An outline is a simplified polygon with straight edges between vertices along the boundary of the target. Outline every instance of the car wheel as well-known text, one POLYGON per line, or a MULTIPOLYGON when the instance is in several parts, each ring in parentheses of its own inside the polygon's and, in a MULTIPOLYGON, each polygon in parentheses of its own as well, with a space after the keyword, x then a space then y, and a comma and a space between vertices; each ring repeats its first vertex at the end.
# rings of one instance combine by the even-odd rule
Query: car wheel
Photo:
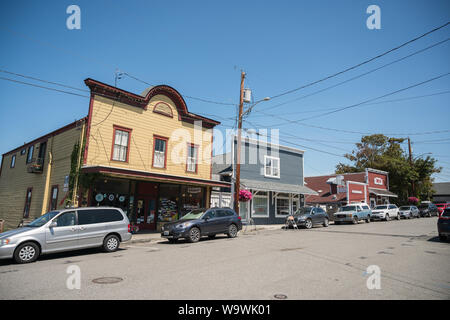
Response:
POLYGON ((305 227, 308 229, 311 229, 313 224, 312 225, 312 221, 311 219, 307 219, 305 223, 305 227))
POLYGON ((328 227, 329 226, 329 222, 328 218, 325 218, 323 224, 324 227, 328 227))
POLYGON ((396 219, 399 220, 400 220, 400 216, 401 215, 397 214, 396 219))
POLYGON ((358 224, 358 217, 356 216, 354 216, 352 222, 354 224, 358 224))
POLYGON ((32 242, 28 242, 23 244, 22 244, 15 250, 14 255, 14 259, 17 263, 21 264, 30 263, 36 261, 40 254, 40 250, 38 245, 32 242))
POLYGON ((389 221, 390 219, 389 214, 386 214, 385 219, 385 221, 389 221))
POLYGON ((370 223, 371 221, 370 216, 368 216, 366 220, 365 219, 366 223, 370 223))
POLYGON ((190 229, 188 237, 188 241, 192 243, 197 242, 200 240, 201 236, 200 229, 196 227, 194 227, 190 229))
POLYGON ((112 252, 116 251, 119 247, 120 243, 120 239, 115 235, 109 235, 104 239, 103 246, 103 250, 106 252, 112 252))
POLYGON ((211 239, 215 239, 216 235, 214 234, 210 235, 208 235, 208 238, 211 239))
POLYGON ((228 229, 227 236, 230 238, 235 238, 237 236, 238 230, 235 224, 231 224, 228 229))

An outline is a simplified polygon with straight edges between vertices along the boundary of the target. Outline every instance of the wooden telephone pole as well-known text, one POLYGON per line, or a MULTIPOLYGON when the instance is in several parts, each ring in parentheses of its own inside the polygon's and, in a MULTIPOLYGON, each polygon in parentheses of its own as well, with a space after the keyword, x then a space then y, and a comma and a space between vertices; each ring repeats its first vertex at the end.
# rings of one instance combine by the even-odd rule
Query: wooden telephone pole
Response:
MULTIPOLYGON (((412 155, 411 142, 409 136, 408 138, 408 142, 409 154, 409 159, 410 165, 412 168, 413 164, 412 159, 412 155)), ((413 179, 412 182, 412 195, 415 196, 415 184, 413 179)))
MULTIPOLYGON (((239 215, 239 204, 240 182, 240 173, 241 139, 242 121, 243 109, 244 87, 245 72, 241 71, 240 99, 239 109, 238 122, 238 134, 237 143, 236 166, 235 192, 234 199, 234 208, 235 212, 239 215)), ((234 140, 233 142, 233 149, 234 147, 234 140)))

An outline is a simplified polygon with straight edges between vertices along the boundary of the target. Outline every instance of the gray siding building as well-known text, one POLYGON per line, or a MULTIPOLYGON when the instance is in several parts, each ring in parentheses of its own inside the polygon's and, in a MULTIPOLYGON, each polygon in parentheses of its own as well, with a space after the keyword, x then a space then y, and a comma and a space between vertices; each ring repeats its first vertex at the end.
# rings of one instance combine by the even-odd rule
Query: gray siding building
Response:
MULTIPOLYGON (((242 140, 241 155, 241 188, 252 192, 252 200, 245 202, 240 202, 240 215, 243 221, 248 222, 251 218, 255 224, 283 224, 287 216, 294 213, 298 208, 304 205, 305 195, 317 195, 316 192, 304 186, 304 172, 303 167, 304 151, 290 147, 277 145, 247 138, 242 140)), ((212 161, 213 165, 213 177, 222 181, 234 182, 234 164, 237 160, 236 154, 237 143, 235 139, 233 152, 215 156, 212 161)), ((212 206, 233 206, 233 190, 217 189, 212 192, 212 206)))

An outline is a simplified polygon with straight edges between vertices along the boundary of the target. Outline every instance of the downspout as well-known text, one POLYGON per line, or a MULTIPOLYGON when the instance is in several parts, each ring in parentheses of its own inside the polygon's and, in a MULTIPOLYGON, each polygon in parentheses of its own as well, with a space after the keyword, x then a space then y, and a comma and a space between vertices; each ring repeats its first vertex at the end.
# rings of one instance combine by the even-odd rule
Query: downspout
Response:
POLYGON ((72 199, 71 204, 72 202, 72 207, 78 207, 78 201, 77 197, 78 191, 78 187, 79 173, 81 165, 81 161, 83 150, 84 139, 85 133, 85 126, 86 120, 84 120, 82 125, 80 141, 79 148, 78 152, 77 167, 76 171, 77 173, 75 177, 74 187, 72 191, 72 199))
MULTIPOLYGON (((42 207, 41 211, 41 215, 45 214, 47 210, 48 199, 50 183, 51 174, 53 161, 52 153, 53 152, 49 151, 49 160, 47 168, 45 184, 43 199, 42 207)), ((53 144, 53 139, 55 138, 52 138, 52 146, 53 144)))

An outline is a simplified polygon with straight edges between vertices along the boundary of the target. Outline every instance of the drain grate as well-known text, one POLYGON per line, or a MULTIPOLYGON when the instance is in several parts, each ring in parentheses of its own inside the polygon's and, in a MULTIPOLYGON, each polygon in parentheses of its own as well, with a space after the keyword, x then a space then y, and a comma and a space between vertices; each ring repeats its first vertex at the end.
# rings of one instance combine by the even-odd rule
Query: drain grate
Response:
POLYGON ((278 299, 283 300, 287 299, 287 295, 283 294, 276 294, 275 293, 274 298, 278 299))
POLYGON ((97 278, 91 281, 94 283, 99 284, 110 284, 117 283, 123 281, 123 279, 119 277, 100 277, 102 278, 97 278))

